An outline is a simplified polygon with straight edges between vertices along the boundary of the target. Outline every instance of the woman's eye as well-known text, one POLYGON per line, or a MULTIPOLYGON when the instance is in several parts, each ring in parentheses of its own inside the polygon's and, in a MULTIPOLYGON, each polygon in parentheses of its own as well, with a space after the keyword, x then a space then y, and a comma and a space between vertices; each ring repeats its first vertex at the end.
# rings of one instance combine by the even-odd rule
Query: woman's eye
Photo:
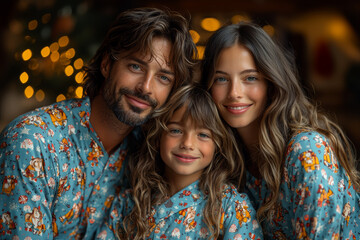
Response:
POLYGON ((221 83, 226 82, 227 82, 227 79, 223 77, 217 77, 216 79, 215 77, 215 82, 221 83))
POLYGON ((251 82, 252 81, 256 81, 257 79, 257 77, 253 76, 248 76, 246 79, 246 80, 251 82))

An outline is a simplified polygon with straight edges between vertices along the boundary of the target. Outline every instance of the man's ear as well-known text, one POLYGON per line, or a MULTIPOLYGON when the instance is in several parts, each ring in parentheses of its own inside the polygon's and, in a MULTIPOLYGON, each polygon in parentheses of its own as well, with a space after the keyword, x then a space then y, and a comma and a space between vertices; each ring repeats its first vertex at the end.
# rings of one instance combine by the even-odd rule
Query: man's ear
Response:
POLYGON ((101 63, 101 72, 105 79, 107 79, 109 74, 110 68, 110 60, 108 55, 105 55, 102 60, 101 63))

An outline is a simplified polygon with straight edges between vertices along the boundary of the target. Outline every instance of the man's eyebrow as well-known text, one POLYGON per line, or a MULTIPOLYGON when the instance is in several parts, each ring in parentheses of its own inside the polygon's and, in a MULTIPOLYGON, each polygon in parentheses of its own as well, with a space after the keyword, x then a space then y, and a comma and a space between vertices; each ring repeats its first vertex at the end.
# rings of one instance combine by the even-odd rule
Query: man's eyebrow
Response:
MULTIPOLYGON (((130 56, 129 59, 134 61, 142 65, 143 65, 147 66, 148 64, 147 62, 133 56, 130 56)), ((160 71, 162 73, 174 76, 176 74, 172 71, 167 69, 161 68, 160 71)))

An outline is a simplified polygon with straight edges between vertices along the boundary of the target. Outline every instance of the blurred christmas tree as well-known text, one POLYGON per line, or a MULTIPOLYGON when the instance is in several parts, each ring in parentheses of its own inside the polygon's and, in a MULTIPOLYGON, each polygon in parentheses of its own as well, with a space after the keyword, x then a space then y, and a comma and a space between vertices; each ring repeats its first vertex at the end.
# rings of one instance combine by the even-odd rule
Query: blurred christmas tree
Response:
POLYGON ((93 55, 101 42, 111 22, 120 11, 133 6, 119 1, 102 2, 100 6, 96 1, 44 0, 20 0, 13 5, 13 16, 8 20, 8 24, 3 32, 3 45, 6 59, 8 60, 5 74, 2 79, 2 86, 16 82, 17 89, 23 92, 25 100, 35 98, 39 105, 44 101, 49 102, 58 101, 63 99, 82 96, 82 68, 93 55))

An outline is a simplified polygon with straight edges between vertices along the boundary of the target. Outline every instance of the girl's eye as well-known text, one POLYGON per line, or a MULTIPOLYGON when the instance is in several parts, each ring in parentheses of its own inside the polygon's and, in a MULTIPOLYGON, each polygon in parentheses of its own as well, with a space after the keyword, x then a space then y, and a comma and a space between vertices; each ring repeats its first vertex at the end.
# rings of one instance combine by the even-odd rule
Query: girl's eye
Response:
POLYGON ((199 137, 205 139, 210 139, 211 137, 211 135, 207 133, 199 133, 199 137))
POLYGON ((179 129, 169 129, 169 133, 174 134, 181 134, 181 130, 179 129))

